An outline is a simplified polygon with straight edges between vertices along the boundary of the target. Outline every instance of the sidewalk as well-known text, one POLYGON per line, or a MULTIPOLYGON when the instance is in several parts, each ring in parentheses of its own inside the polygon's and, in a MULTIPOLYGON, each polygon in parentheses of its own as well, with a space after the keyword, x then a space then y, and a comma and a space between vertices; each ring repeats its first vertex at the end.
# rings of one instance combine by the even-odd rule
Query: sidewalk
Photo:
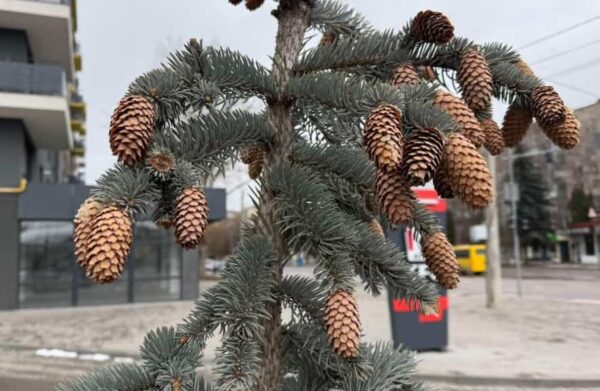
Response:
MULTIPOLYGON (((458 290, 450 294, 450 345, 446 352, 418 353, 420 375, 442 390, 478 390, 527 389, 600 389, 600 279, 547 280, 527 279, 523 281, 524 297, 520 299, 515 296, 515 281, 509 278, 504 281, 505 298, 499 310, 484 309, 484 277, 464 277, 458 290)), ((177 324, 193 306, 193 302, 177 302, 77 308, 69 308, 0 312, 0 380, 0 388, 10 378, 57 381, 86 371, 96 366, 137 356, 138 347, 147 331, 157 326, 177 324), (75 358, 43 357, 35 350, 42 348, 84 353, 75 358), (95 356, 90 353, 105 353, 109 356, 95 356)), ((361 291, 357 294, 366 341, 389 340, 391 335, 386 295, 374 298, 361 291)), ((209 343, 204 362, 211 363, 218 340, 214 339, 209 343)), ((293 272, 310 273, 309 269, 294 269, 293 272)))

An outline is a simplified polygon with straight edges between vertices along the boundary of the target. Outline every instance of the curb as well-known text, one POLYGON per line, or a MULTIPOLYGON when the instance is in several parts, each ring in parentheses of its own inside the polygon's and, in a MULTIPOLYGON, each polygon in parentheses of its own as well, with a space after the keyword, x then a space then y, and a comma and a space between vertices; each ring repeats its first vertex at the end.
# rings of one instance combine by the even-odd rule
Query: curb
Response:
POLYGON ((434 383, 445 383, 454 385, 475 386, 506 386, 536 388, 600 388, 600 379, 538 379, 493 377, 471 376, 463 374, 451 375, 417 374, 414 376, 421 380, 434 383))

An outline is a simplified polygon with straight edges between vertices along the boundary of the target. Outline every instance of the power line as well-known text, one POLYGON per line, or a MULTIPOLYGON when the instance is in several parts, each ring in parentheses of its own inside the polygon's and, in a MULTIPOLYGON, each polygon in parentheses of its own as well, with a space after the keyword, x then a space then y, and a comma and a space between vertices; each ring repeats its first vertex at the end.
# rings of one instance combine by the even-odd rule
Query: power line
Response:
POLYGON ((553 33, 542 37, 528 43, 518 48, 518 50, 522 50, 533 46, 570 31, 599 19, 600 19, 600 14, 575 24, 562 30, 557 31, 553 33))
POLYGON ((550 56, 545 57, 534 61, 529 64, 531 65, 538 64, 549 61, 550 60, 576 51, 582 49, 592 46, 596 44, 600 43, 600 39, 598 39, 576 47, 566 50, 563 51, 550 56))
POLYGON ((576 71, 592 66, 600 65, 600 57, 597 57, 590 61, 589 62, 574 66, 554 73, 546 76, 543 78, 547 79, 575 71, 576 71))
POLYGON ((581 93, 584 94, 591 96, 597 99, 598 95, 594 93, 576 86, 569 84, 561 82, 555 80, 551 80, 547 79, 548 81, 552 82, 552 83, 581 93))

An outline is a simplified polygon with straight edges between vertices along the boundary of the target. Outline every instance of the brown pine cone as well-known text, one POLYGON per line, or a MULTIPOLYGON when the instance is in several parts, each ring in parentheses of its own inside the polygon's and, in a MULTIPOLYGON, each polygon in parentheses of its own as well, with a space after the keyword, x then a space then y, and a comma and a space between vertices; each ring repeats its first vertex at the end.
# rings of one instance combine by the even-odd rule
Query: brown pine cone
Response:
POLYGON ((449 177, 444 170, 443 164, 441 164, 434 176, 433 181, 434 187, 439 197, 446 199, 450 199, 454 198, 454 193, 450 185, 449 177))
POLYGON ((359 312, 357 302, 350 292, 342 290, 338 290, 329 294, 326 304, 325 313, 325 324, 330 343, 335 353, 344 358, 349 359, 357 356, 360 341, 361 331, 361 325, 359 312))
POLYGON ((378 206, 381 212, 385 214, 390 223, 395 225, 412 223, 414 208, 415 197, 409 185, 396 170, 387 172, 383 170, 378 170, 376 178, 376 197, 378 206))
POLYGON ((503 133, 495 121, 491 119, 481 120, 481 124, 485 132, 486 136, 486 140, 484 146, 489 151, 492 156, 496 156, 500 154, 504 151, 505 146, 505 142, 503 137, 503 133))
POLYGON ((442 13, 429 10, 424 11, 420 11, 413 20, 411 30, 414 36, 421 41, 441 44, 450 41, 454 36, 454 27, 448 18, 442 13))
POLYGON ((321 47, 330 45, 334 43, 336 39, 336 35, 332 32, 328 31, 324 33, 323 34, 319 43, 320 48, 321 47))
POLYGON ((248 164, 248 173, 251 179, 255 179, 259 177, 262 171, 264 166, 265 156, 265 150, 263 146, 257 145, 251 145, 244 148, 240 151, 240 158, 242 162, 248 164))
POLYGON ((534 89, 531 95, 532 106, 532 110, 535 117, 539 122, 542 127, 548 127, 561 124, 565 120, 566 112, 566 108, 562 100, 559 95, 552 86, 541 86, 534 89))
POLYGON ((385 235, 383 228, 377 219, 373 218, 370 222, 369 225, 370 229, 376 234, 380 236, 384 237, 385 235))
POLYGON ((533 71, 529 66, 523 59, 519 58, 515 65, 521 72, 527 76, 530 76, 535 77, 535 75, 533 71))
POLYGON ((248 9, 252 11, 253 11, 260 7, 264 2, 264 0, 245 0, 245 4, 247 8, 248 9))
POLYGON ((411 85, 417 85, 421 82, 418 74, 414 66, 406 64, 397 67, 394 71, 394 73, 390 81, 392 85, 397 87, 404 84, 411 85))
POLYGON ((542 128, 546 136, 556 145, 562 149, 568 150, 573 148, 580 143, 581 139, 580 129, 581 127, 581 123, 576 117, 572 109, 567 108, 565 121, 558 125, 546 128, 542 128))
POLYGON ((103 209, 94 216, 91 221, 91 231, 88 236, 86 249, 85 264, 88 277, 99 283, 108 283, 120 278, 131 247, 132 239, 132 223, 130 217, 125 211, 113 206, 108 206, 103 209))
POLYGON ((241 0, 229 0, 230 3, 234 5, 237 5, 241 3, 243 1, 241 0))
POLYGON ((92 197, 88 197, 81 205, 74 219, 74 237, 73 235, 75 252, 77 262, 83 267, 85 267, 85 259, 87 239, 91 231, 91 226, 90 221, 104 206, 104 205, 92 197))
POLYGON ((420 66, 416 68, 418 72, 420 77, 424 79, 429 81, 433 81, 437 80, 437 77, 434 70, 432 66, 420 66))
POLYGON ((144 157, 147 148, 152 139, 154 131, 155 111, 153 104, 143 96, 132 95, 124 97, 119 103, 111 118, 109 133, 109 140, 112 153, 117 156, 119 161, 127 165, 132 165, 140 160, 144 157))
POLYGON ((191 187, 183 190, 177 199, 175 213, 175 232, 177 243, 182 247, 186 249, 193 249, 199 244, 203 236, 204 231, 208 223, 208 206, 203 191, 195 187, 191 187))
POLYGON ((404 157, 402 167, 403 174, 408 183, 413 186, 421 186, 428 182, 432 179, 440 164, 442 158, 444 145, 444 139, 441 133, 435 128, 421 128, 413 131, 407 138, 404 149, 404 157))
POLYGON ((400 111, 397 107, 387 104, 382 104, 372 110, 367 119, 363 133, 363 144, 369 156, 380 169, 398 169, 402 161, 403 144, 402 135, 402 116, 400 111))
POLYGON ((476 209, 480 209, 489 205, 492 200, 494 195, 493 186, 493 179, 485 161, 474 146, 467 138, 460 134, 453 134, 449 138, 446 144, 444 155, 444 169, 449 176, 449 180, 453 193, 470 207, 476 209))
POLYGON ((472 49, 466 52, 462 55, 458 69, 458 81, 463 93, 463 97, 468 106, 474 111, 482 110, 489 106, 491 101, 493 90, 493 81, 491 71, 485 58, 478 50, 472 49))
POLYGON ((460 270, 455 253, 445 234, 441 232, 437 232, 423 236, 421 242, 422 252, 426 263, 429 269, 436 277, 439 284, 447 289, 453 289, 457 287, 460 279, 459 274, 460 270))
POLYGON ((526 108, 519 107, 515 105, 511 105, 505 114, 502 126, 502 133, 504 141, 506 147, 511 148, 517 146, 523 139, 532 123, 532 114, 530 110, 526 108))
POLYGON ((464 135, 478 148, 484 144, 485 140, 485 134, 473 112, 461 99, 445 91, 438 91, 433 103, 442 109, 446 111, 453 117, 457 124, 461 126, 464 135))

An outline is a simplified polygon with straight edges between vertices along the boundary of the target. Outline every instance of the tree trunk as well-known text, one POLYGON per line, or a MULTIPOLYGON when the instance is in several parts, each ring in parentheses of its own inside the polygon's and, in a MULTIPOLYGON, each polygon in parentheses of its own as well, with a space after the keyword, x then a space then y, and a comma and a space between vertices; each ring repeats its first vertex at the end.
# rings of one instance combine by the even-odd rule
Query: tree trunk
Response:
MULTIPOLYGON (((500 252, 500 243, 499 232, 498 211, 496 198, 495 196, 485 212, 485 219, 488 232, 487 251, 486 289, 486 308, 496 308, 499 303, 501 296, 502 278, 500 252)), ((492 174, 492 178, 496 178, 496 158, 488 154, 488 166, 492 174)))
MULTIPOLYGON (((273 59, 272 75, 278 87, 278 97, 269 103, 268 112, 268 120, 275 133, 275 140, 272 148, 267 157, 266 169, 272 165, 286 160, 294 137, 292 119, 291 105, 284 93, 285 87, 302 46, 310 12, 310 6, 305 1, 293 0, 281 0, 277 10, 278 28, 276 39, 276 47, 273 59)), ((269 310, 271 317, 264 326, 264 334, 261 344, 263 357, 262 372, 255 387, 255 391, 281 391, 283 382, 283 361, 281 311, 281 303, 278 301, 270 306, 269 310)), ((272 195, 264 188, 261 193, 261 204, 259 210, 262 221, 278 252, 278 263, 276 267, 276 280, 278 284, 282 281, 283 267, 289 256, 289 251, 285 242, 278 232, 272 210, 272 195)))

